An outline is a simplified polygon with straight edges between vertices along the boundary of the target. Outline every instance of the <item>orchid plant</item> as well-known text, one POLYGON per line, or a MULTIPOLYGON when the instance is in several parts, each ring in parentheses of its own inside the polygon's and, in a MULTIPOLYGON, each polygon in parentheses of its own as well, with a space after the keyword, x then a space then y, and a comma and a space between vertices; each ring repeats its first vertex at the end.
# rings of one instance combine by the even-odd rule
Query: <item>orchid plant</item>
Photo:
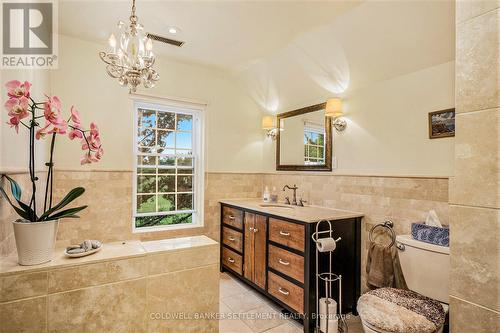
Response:
POLYGON ((29 204, 21 201, 21 188, 17 182, 7 175, 2 174, 2 178, 8 179, 12 195, 15 200, 11 200, 4 189, 0 186, 0 192, 21 218, 29 222, 36 222, 53 220, 61 218, 79 218, 76 214, 88 206, 82 206, 61 210, 84 193, 85 189, 81 187, 74 188, 58 203, 53 206, 53 177, 54 167, 53 158, 56 139, 59 136, 67 135, 70 140, 81 139, 81 149, 85 152, 80 162, 82 165, 97 162, 102 158, 103 154, 99 130, 95 123, 90 123, 89 130, 82 127, 80 116, 77 110, 73 105, 70 109, 70 116, 65 120, 62 115, 61 102, 57 96, 46 96, 46 101, 36 102, 30 95, 31 83, 14 80, 6 83, 8 101, 4 104, 10 118, 7 124, 18 133, 20 126, 25 127, 29 132, 29 168, 32 191, 29 204), (38 178, 35 174, 35 140, 41 140, 47 136, 51 136, 49 161, 45 164, 48 168, 42 213, 38 215, 36 196, 38 178))

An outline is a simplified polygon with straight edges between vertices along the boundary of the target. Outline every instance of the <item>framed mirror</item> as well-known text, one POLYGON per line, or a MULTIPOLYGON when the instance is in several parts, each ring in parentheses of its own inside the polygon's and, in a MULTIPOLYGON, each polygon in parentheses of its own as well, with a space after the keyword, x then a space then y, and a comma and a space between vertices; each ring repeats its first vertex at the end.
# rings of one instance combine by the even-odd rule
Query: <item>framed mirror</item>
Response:
POLYGON ((331 119, 325 116, 325 111, 326 103, 322 103, 283 113, 277 115, 277 125, 278 129, 276 143, 276 170, 281 171, 332 171, 332 128, 331 119))

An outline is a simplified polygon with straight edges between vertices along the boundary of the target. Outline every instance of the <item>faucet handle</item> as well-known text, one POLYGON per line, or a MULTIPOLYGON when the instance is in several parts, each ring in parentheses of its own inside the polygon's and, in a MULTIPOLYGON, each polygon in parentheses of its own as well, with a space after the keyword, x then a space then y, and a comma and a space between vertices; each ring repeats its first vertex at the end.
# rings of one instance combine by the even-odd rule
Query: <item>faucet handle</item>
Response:
POLYGON ((285 197, 285 204, 286 204, 290 205, 291 204, 289 198, 290 197, 285 197))
POLYGON ((303 200, 301 197, 299 200, 299 204, 297 205, 304 207, 304 203, 306 203, 309 201, 303 200))

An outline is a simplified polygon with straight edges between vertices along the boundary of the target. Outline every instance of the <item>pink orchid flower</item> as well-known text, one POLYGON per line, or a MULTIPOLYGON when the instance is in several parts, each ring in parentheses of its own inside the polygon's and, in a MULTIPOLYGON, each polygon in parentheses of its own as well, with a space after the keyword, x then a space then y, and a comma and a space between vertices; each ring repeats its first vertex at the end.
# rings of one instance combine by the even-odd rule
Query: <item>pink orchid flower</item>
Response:
POLYGON ((83 139, 83 135, 81 131, 77 129, 72 129, 68 134, 69 139, 72 140, 76 138, 78 138, 83 139))
POLYGON ((9 97, 14 98, 26 97, 29 98, 30 96, 30 89, 31 85, 32 84, 27 81, 23 83, 17 80, 8 81, 5 85, 7 89, 7 93, 9 97))
POLYGON ((38 140, 45 137, 48 133, 47 130, 51 125, 52 124, 47 122, 44 127, 36 131, 35 138, 38 140))
POLYGON ((59 124, 63 121, 64 121, 61 116, 61 104, 60 99, 56 96, 47 96, 48 98, 44 105, 44 115, 46 120, 51 123, 55 125, 59 124))
POLYGON ((19 125, 20 121, 18 117, 13 117, 8 120, 10 121, 6 123, 9 125, 10 125, 11 129, 13 126, 18 134, 19 130, 19 125))
POLYGON ((20 120, 25 118, 29 116, 28 107, 29 99, 23 96, 19 99, 15 98, 11 98, 5 103, 5 107, 8 111, 8 115, 11 117, 15 117, 19 119, 20 120))
POLYGON ((81 159, 80 164, 82 165, 87 164, 91 164, 93 162, 97 162, 98 160, 94 158, 90 152, 86 152, 81 159))
POLYGON ((53 124, 53 128, 47 133, 50 134, 55 133, 58 134, 65 134, 67 131, 68 125, 66 121, 64 121, 61 117, 61 121, 55 124, 53 124))
POLYGON ((95 154, 95 158, 98 160, 100 160, 102 157, 104 153, 103 148, 100 147, 96 152, 95 154))
POLYGON ((79 113, 75 107, 73 105, 71 108, 71 119, 76 127, 80 127, 81 123, 81 121, 79 113))

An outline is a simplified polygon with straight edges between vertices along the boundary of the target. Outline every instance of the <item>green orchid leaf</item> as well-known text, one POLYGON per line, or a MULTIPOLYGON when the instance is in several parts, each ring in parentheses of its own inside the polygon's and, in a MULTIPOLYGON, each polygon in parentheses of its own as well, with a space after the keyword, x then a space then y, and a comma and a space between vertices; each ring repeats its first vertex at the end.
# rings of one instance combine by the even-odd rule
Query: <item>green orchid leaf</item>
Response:
POLYGON ((19 216, 29 221, 32 221, 32 217, 31 213, 27 212, 20 208, 14 205, 2 187, 0 187, 0 192, 2 195, 8 202, 13 208, 17 213, 19 216))
POLYGON ((73 189, 56 205, 42 214, 39 219, 41 221, 46 220, 50 215, 51 214, 64 207, 80 196, 86 191, 83 187, 78 187, 73 189))
POLYGON ((11 187, 11 191, 14 198, 18 201, 22 200, 21 199, 22 192, 20 187, 18 183, 12 178, 4 174, 4 175, 1 176, 4 177, 9 181, 11 187))
POLYGON ((11 187, 11 191, 13 196, 16 200, 21 208, 22 209, 27 213, 28 213, 30 217, 29 220, 33 221, 37 221, 38 218, 32 208, 27 205, 21 201, 22 192, 21 188, 17 182, 12 178, 7 175, 2 175, 2 177, 6 178, 9 182, 11 187))
POLYGON ((85 206, 83 206, 67 209, 59 212, 55 214, 48 217, 47 220, 53 220, 61 218, 72 217, 74 217, 76 213, 88 207, 86 204, 85 206))

